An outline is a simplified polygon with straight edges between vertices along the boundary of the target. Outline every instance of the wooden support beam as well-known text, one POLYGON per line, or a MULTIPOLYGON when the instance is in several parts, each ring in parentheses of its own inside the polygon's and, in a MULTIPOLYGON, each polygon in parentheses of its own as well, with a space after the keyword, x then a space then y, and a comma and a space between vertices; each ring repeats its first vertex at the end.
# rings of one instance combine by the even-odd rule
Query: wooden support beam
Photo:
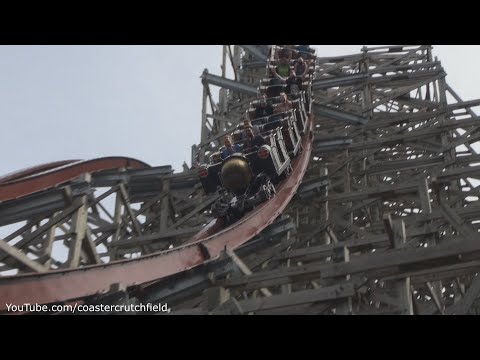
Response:
POLYGON ((441 208, 441 212, 445 218, 466 240, 477 239, 477 241, 480 241, 480 237, 478 232, 474 229, 463 219, 456 213, 446 205, 442 203, 441 208))
POLYGON ((188 228, 166 232, 165 233, 157 232, 153 234, 147 235, 143 235, 138 237, 134 237, 123 239, 111 244, 110 247, 121 247, 125 248, 131 246, 135 246, 150 245, 155 244, 163 240, 167 240, 173 243, 176 237, 182 237, 196 233, 200 231, 204 227, 202 226, 192 228, 188 228))
POLYGON ((5 242, 3 239, 0 239, 0 250, 20 263, 29 269, 40 273, 48 271, 48 268, 36 262, 28 257, 21 251, 5 242))
MULTIPOLYGON (((69 268, 75 268, 79 266, 81 252, 83 241, 86 235, 86 230, 88 226, 87 221, 87 200, 88 202, 87 196, 80 197, 81 205, 78 209, 74 214, 72 218, 72 225, 71 232, 73 237, 72 238, 69 245, 70 248, 67 263, 69 268)), ((82 181, 86 181, 87 183, 91 181, 91 175, 87 173, 82 176, 82 181)))
POLYGON ((391 216, 391 214, 387 213, 386 212, 383 216, 383 220, 386 232, 389 238, 390 243, 393 249, 395 246, 395 235, 393 227, 393 222, 391 216))
POLYGON ((411 284, 424 284, 428 281, 435 281, 440 279, 456 277, 457 272, 469 273, 478 271, 480 268, 480 260, 473 260, 460 263, 456 263, 451 265, 442 265, 419 270, 413 270, 397 271, 395 274, 383 275, 378 278, 384 281, 400 279, 407 277, 411 277, 411 284))
MULTIPOLYGON (((48 269, 50 268, 51 264, 51 258, 54 240, 55 240, 56 225, 53 225, 48 231, 46 241, 44 244, 43 255, 47 257, 47 259, 44 264, 44 266, 48 269)), ((58 214, 56 213, 53 215, 55 216, 58 214)))
POLYGON ((166 231, 170 231, 174 230, 179 226, 184 223, 191 218, 207 207, 221 197, 222 196, 217 194, 211 197, 203 202, 190 212, 182 218, 177 220, 174 224, 169 227, 166 231))
POLYGON ((408 85, 403 87, 397 88, 396 90, 386 93, 389 95, 385 96, 383 95, 381 98, 366 109, 367 111, 372 110, 383 104, 400 96, 408 93, 437 80, 445 77, 446 74, 443 72, 435 76, 430 77, 426 80, 416 82, 412 85, 408 85))
POLYGON ((212 287, 207 290, 207 299, 206 306, 207 310, 211 311, 217 308, 226 302, 230 299, 230 294, 229 290, 221 287, 212 287))
POLYGON ((467 314, 473 303, 478 297, 480 293, 480 276, 476 275, 473 279, 468 290, 466 292, 464 298, 448 308, 445 313, 449 315, 463 315, 467 314))
POLYGON ((429 291, 439 312, 443 315, 444 313, 444 309, 443 304, 442 306, 443 301, 441 301, 438 295, 436 290, 433 286, 431 282, 427 282, 426 284, 429 291))
POLYGON ((156 203, 161 200, 171 192, 169 191, 162 191, 161 193, 153 197, 147 201, 143 204, 142 205, 139 210, 135 211, 135 216, 138 216, 142 214, 150 208, 156 203))
MULTIPOLYGON (((83 204, 78 197, 73 202, 73 204, 62 211, 58 213, 58 215, 54 216, 46 223, 40 226, 35 230, 28 234, 24 236, 24 238, 16 243, 15 247, 19 249, 23 249, 30 244, 36 239, 45 234, 51 227, 55 225, 59 226, 59 224, 67 220, 65 219, 78 209, 83 204)), ((0 256, 0 262, 1 262, 9 255, 0 256)))
POLYGON ((283 252, 289 248, 294 244, 298 242, 298 239, 295 237, 291 237, 288 239, 284 238, 280 243, 280 244, 276 246, 272 246, 272 247, 261 252, 257 254, 255 254, 254 258, 249 261, 251 269, 255 269, 257 268, 269 260, 274 258, 278 256, 283 252))
MULTIPOLYGON (((419 193, 422 211, 425 215, 431 215, 432 213, 431 198, 430 198, 428 182, 427 178, 423 177, 419 182, 419 193)), ((443 315, 445 306, 444 304, 442 292, 442 285, 441 281, 436 281, 432 283, 427 282, 427 286, 438 309, 443 315)), ((435 234, 431 234, 426 236, 428 246, 435 246, 437 243, 435 234)), ((430 221, 426 223, 429 225, 433 222, 430 221)))
POLYGON ((343 284, 327 287, 311 290, 300 291, 289 294, 283 294, 270 297, 244 300, 237 302, 245 314, 246 313, 277 309, 287 307, 333 300, 343 299, 355 295, 354 286, 350 283, 343 284))
POLYGON ((423 177, 419 182, 419 193, 422 209, 422 211, 426 214, 431 214, 432 212, 431 200, 430 198, 428 186, 428 181, 426 177, 423 177))
MULTIPOLYGON (((345 246, 353 252, 364 247, 371 247, 382 248, 386 247, 390 244, 391 245, 389 238, 383 235, 370 235, 367 237, 355 238, 351 240, 345 240, 338 244, 333 244, 322 246, 315 246, 307 248, 300 248, 277 255, 273 260, 284 260, 289 258, 304 262, 319 260, 320 259, 330 255, 336 248, 345 246)), ((437 231, 437 229, 433 226, 425 226, 422 224, 419 228, 413 227, 409 229, 407 239, 411 237, 427 236, 437 231)))
POLYGON ((462 283, 461 282, 459 278, 458 277, 455 279, 455 283, 458 289, 461 294, 462 297, 465 297, 466 293, 465 292, 465 285, 462 283))
MULTIPOLYGON (((250 275, 253 273, 252 272, 244 262, 236 255, 234 251, 228 248, 226 250, 226 254, 228 255, 241 271, 244 275, 250 275)), ((269 290, 265 288, 261 288, 260 290, 264 296, 268 297, 272 296, 272 294, 269 290)))
POLYGON ((377 273, 385 272, 385 270, 390 269, 394 270, 399 266, 415 265, 418 269, 424 269, 429 267, 428 262, 436 261, 438 266, 450 264, 457 261, 455 257, 461 256, 469 261, 480 257, 480 242, 475 240, 468 241, 452 241, 440 244, 431 248, 407 248, 405 247, 384 253, 376 253, 367 255, 357 258, 352 258, 350 262, 346 263, 330 264, 316 264, 273 270, 238 278, 225 280, 221 281, 221 285, 226 287, 235 286, 248 285, 250 289, 255 282, 256 286, 263 285, 260 287, 270 286, 270 280, 277 285, 290 281, 298 280, 309 280, 317 278, 328 278, 339 277, 344 275, 368 272, 373 276, 377 273))
POLYGON ((24 234, 27 230, 28 231, 32 230, 32 223, 34 224, 39 222, 44 218, 42 217, 37 217, 31 222, 33 223, 28 222, 24 225, 6 237, 4 239, 5 242, 8 242, 13 239, 20 235, 24 234))
MULTIPOLYGON (((167 230, 168 226, 168 217, 169 213, 168 208, 168 200, 169 202, 168 195, 161 199, 160 214, 160 226, 159 231, 162 232, 167 230)), ((168 179, 163 179, 162 182, 162 191, 168 193, 170 190, 170 180, 168 179)))
MULTIPOLYGON (((336 314, 341 315, 351 315, 353 310, 352 302, 352 298, 351 297, 347 297, 346 299, 336 306, 335 311, 336 309, 336 314)), ((338 257, 334 258, 334 261, 342 262, 347 264, 350 260, 350 252, 348 248, 347 247, 343 247, 340 252, 340 257, 338 257)), ((350 276, 349 274, 344 278, 339 278, 338 281, 340 282, 345 281, 349 281, 350 280, 350 276)))
MULTIPOLYGON (((112 237, 112 241, 111 244, 113 244, 119 241, 120 237, 122 221, 122 201, 121 196, 122 198, 120 191, 117 191, 115 199, 114 212, 114 216, 113 225, 115 226, 115 230, 112 237)), ((117 256, 115 247, 111 252, 111 260, 116 260, 117 256)))
MULTIPOLYGON (((413 307, 412 298, 410 290, 410 279, 411 278, 407 277, 398 281, 394 286, 397 292, 399 300, 401 314, 408 315, 413 315, 413 307)), ((405 224, 403 220, 396 220, 393 222, 394 242, 394 247, 397 249, 403 248, 406 243, 406 235, 405 224)))
POLYGON ((97 264, 101 263, 101 261, 97 251, 95 242, 93 238, 91 229, 87 226, 86 228, 85 237, 83 241, 82 248, 82 249, 85 253, 90 264, 97 264))
POLYGON ((119 186, 120 192, 122 196, 123 202, 131 221, 133 225, 133 228, 137 234, 137 235, 141 235, 141 231, 140 226, 136 217, 131 208, 129 198, 124 184, 120 184, 119 186))

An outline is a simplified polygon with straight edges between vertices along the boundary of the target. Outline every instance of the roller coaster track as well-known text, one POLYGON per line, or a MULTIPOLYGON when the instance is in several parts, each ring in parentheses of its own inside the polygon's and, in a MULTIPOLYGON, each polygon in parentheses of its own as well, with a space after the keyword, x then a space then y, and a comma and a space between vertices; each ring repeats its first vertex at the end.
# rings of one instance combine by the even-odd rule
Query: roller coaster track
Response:
MULTIPOLYGON (((292 173, 278 185, 277 193, 271 200, 260 205, 234 224, 226 228, 220 219, 215 219, 194 237, 182 246, 133 259, 114 261, 104 264, 92 265, 66 270, 56 270, 34 274, 29 273, 15 276, 0 278, 0 312, 6 310, 6 304, 19 304, 30 303, 45 304, 77 300, 97 294, 107 292, 113 283, 120 283, 127 287, 137 286, 154 281, 185 271, 209 261, 218 259, 225 249, 234 250, 254 237, 277 219, 295 194, 307 168, 312 151, 313 125, 314 117, 308 118, 308 129, 302 140, 302 151, 292 162, 292 173)), ((116 169, 143 169, 149 167, 147 164, 130 158, 106 158, 87 161, 67 161, 51 163, 20 171, 9 175, 0 180, 0 202, 13 200, 54 188, 77 178, 84 173, 94 174, 102 171, 116 169)))
MULTIPOLYGON (((479 118, 471 108, 480 105, 480 100, 463 101, 445 81, 446 74, 439 61, 433 58, 431 45, 364 48, 361 53, 346 56, 317 58, 315 79, 312 88, 315 96, 309 136, 303 138, 304 151, 295 160, 292 173, 280 186, 275 197, 226 229, 207 212, 216 197, 202 195, 195 168, 174 174, 170 166, 152 167, 134 159, 110 158, 82 162, 77 160, 52 163, 0 177, 0 227, 16 223, 18 228, 0 242, 0 272, 18 270, 16 275, 0 276, 0 312, 6 312, 6 304, 41 303, 114 303, 119 293, 124 301, 168 302, 176 313, 199 314, 289 313, 294 314, 455 314, 478 313, 480 288, 479 186, 475 181, 480 180, 479 118), (52 246, 63 242, 69 252, 66 261, 54 258, 52 246), (115 196, 113 214, 101 204, 115 196), (100 195, 93 194, 97 188, 109 189, 100 195)), ((266 46, 224 46, 224 69, 228 53, 235 72, 235 81, 203 72, 202 81, 204 85, 201 144, 192 150, 192 158, 205 159, 217 147, 222 136, 232 130, 248 108, 255 85, 265 77, 266 46), (221 86, 220 103, 213 105, 209 86, 221 86)))
POLYGON ((19 198, 53 188, 76 178, 85 173, 92 173, 105 170, 125 168, 140 169, 150 167, 145 163, 134 159, 122 157, 109 157, 83 161, 76 161, 74 160, 50 163, 17 172, 7 176, 0 178, 0 203, 19 198))
MULTIPOLYGON (((116 261, 106 264, 94 266, 90 266, 64 271, 53 271, 37 275, 29 274, 0 278, 0 311, 6 310, 6 304, 16 304, 33 303, 44 304, 74 300, 108 291, 112 283, 121 283, 128 287, 142 284, 163 278, 190 269, 207 261, 217 259, 226 248, 234 250, 258 234, 278 217, 288 204, 295 193, 302 179, 307 167, 311 153, 312 145, 312 126, 309 131, 310 136, 305 136, 302 143, 304 150, 292 163, 293 170, 289 177, 279 186, 276 196, 270 201, 264 203, 233 225, 210 236, 186 245, 166 251, 131 260, 116 261)), ((98 165, 82 169, 86 171, 98 170, 98 165)), ((217 220, 213 220, 212 227, 217 228, 217 220)), ((96 160, 89 163, 96 164, 96 160)))
POLYGON ((32 167, 11 173, 4 176, 0 177, 0 183, 4 183, 22 179, 23 178, 45 171, 80 161, 81 160, 67 160, 63 161, 52 162, 32 167))

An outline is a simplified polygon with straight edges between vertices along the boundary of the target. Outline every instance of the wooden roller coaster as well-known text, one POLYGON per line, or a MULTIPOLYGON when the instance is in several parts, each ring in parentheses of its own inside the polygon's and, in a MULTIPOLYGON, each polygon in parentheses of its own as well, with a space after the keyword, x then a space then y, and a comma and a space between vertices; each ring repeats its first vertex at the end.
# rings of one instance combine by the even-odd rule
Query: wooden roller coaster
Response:
MULTIPOLYGON (((211 209, 223 195, 215 186, 223 185, 221 177, 208 192, 199 175, 199 169, 222 151, 222 137, 242 130, 242 120, 247 117, 262 127, 269 122, 252 117, 261 93, 274 100, 285 87, 285 83, 272 81, 272 71, 279 63, 277 46, 224 46, 224 70, 230 61, 235 73, 235 81, 204 71, 201 143, 192 148, 192 167, 175 174, 169 166, 153 167, 134 159, 114 157, 86 161, 66 160, 26 169, 0 178, 0 226, 12 229, 0 242, 0 312, 9 313, 7 304, 125 304, 168 303, 174 314, 472 314, 478 311, 480 253, 478 187, 480 157, 477 153, 479 121, 472 108, 480 105, 480 100, 463 101, 446 82, 446 73, 429 45, 364 48, 357 54, 339 57, 318 57, 313 51, 302 55, 313 62, 301 105, 279 122, 281 131, 269 131, 269 146, 281 146, 277 170, 293 155, 288 173, 276 182, 274 195, 259 202, 232 223, 215 217, 211 209), (222 87, 218 104, 212 102, 210 86, 222 87), (59 245, 67 254, 64 260, 55 255, 59 245)), ((284 48, 281 52, 293 54, 288 65, 293 69, 301 48, 284 48)))

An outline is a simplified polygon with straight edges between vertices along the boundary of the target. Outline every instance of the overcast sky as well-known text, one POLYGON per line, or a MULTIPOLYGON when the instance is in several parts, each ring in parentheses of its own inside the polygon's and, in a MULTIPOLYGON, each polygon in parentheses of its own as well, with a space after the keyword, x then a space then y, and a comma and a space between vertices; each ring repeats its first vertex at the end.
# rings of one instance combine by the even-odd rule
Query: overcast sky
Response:
MULTIPOLYGON (((153 166, 172 165, 178 172, 184 160, 190 165, 191 145, 200 141, 202 86, 199 78, 206 67, 211 73, 220 74, 222 46, 198 46, 0 46, 0 87, 1 151, 0 176, 27 167, 53 161, 69 159, 89 159, 107 156, 129 156, 143 161, 153 166)), ((480 68, 476 65, 480 59, 480 46, 442 46, 434 46, 434 53, 442 62, 448 74, 447 81, 466 101, 479 98, 480 68)), ((319 49, 319 56, 331 56, 358 53, 363 45, 313 46, 319 49)))

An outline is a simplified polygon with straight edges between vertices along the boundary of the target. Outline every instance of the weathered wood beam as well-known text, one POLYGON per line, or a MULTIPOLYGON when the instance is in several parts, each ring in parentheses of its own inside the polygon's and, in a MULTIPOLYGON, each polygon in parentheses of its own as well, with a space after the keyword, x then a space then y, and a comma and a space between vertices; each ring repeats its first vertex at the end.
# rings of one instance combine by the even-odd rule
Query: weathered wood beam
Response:
POLYGON ((355 293, 353 285, 348 283, 311 290, 299 291, 289 294, 284 294, 263 298, 244 300, 238 302, 243 312, 247 313, 267 310, 300 305, 347 298, 354 295, 355 293))
POLYGON ((339 277, 344 275, 362 273, 367 272, 374 276, 375 272, 379 272, 386 269, 394 269, 400 266, 414 265, 419 268, 424 269, 432 266, 428 262, 436 261, 437 263, 441 261, 443 265, 458 261, 459 255, 472 261, 471 257, 480 257, 480 242, 476 240, 470 240, 468 241, 454 241, 440 244, 434 247, 404 248, 392 250, 386 253, 376 254, 375 253, 351 259, 349 263, 333 264, 316 264, 286 268, 258 273, 233 279, 229 279, 221 281, 222 286, 230 287, 263 282, 264 287, 267 280, 276 280, 275 284, 277 285, 294 281, 302 281, 314 278, 326 278, 339 277))
POLYGON ((42 265, 31 259, 21 251, 5 242, 3 239, 0 239, 0 250, 4 252, 6 255, 11 257, 29 269, 40 273, 48 271, 48 268, 42 265))
MULTIPOLYGON (((25 235, 24 238, 16 243, 15 246, 18 249, 23 249, 35 240, 45 234, 51 227, 55 225, 59 226, 59 223, 67 221, 67 218, 80 207, 82 206, 82 201, 78 198, 76 198, 71 205, 64 210, 60 212, 55 216, 54 216, 46 223, 42 225, 35 230, 29 234, 25 235)), ((0 256, 0 262, 2 262, 9 255, 0 256)))
POLYGON ((199 212, 203 210, 214 202, 222 196, 218 194, 206 200, 199 205, 182 218, 177 220, 176 222, 169 227, 166 231, 171 231, 175 229, 197 214, 199 212))
MULTIPOLYGON (((235 264, 240 270, 244 275, 250 275, 253 273, 252 272, 244 262, 236 255, 234 251, 228 248, 226 250, 226 254, 230 257, 235 264)), ((272 294, 269 290, 265 288, 261 288, 260 290, 263 295, 267 297, 273 296, 272 295, 272 294)))
POLYGON ((480 293, 480 276, 475 276, 470 285, 469 289, 467 290, 463 299, 448 308, 445 313, 448 315, 463 315, 467 314, 473 303, 480 293))
POLYGON ((124 184, 120 184, 119 187, 121 196, 122 196, 123 201, 125 209, 126 209, 132 223, 134 229, 137 234, 137 235, 141 235, 141 231, 140 226, 135 214, 133 212, 130 204, 129 197, 128 195, 124 184))
MULTIPOLYGON (((88 212, 87 201, 88 201, 87 196, 80 197, 81 205, 78 209, 74 214, 72 218, 72 227, 71 232, 74 237, 70 240, 69 247, 69 251, 67 263, 69 268, 75 268, 79 266, 81 252, 83 241, 86 235, 87 223, 87 210, 88 212)), ((82 180, 87 182, 87 183, 91 181, 91 175, 87 173, 82 176, 82 180)))
MULTIPOLYGON (((399 300, 401 314, 408 315, 413 315, 413 310, 412 295, 410 289, 410 278, 406 276, 403 280, 398 280, 394 287, 397 292, 399 300)), ((400 219, 393 222, 393 240, 395 249, 400 249, 404 248, 407 239, 405 225, 404 221, 400 219)))

